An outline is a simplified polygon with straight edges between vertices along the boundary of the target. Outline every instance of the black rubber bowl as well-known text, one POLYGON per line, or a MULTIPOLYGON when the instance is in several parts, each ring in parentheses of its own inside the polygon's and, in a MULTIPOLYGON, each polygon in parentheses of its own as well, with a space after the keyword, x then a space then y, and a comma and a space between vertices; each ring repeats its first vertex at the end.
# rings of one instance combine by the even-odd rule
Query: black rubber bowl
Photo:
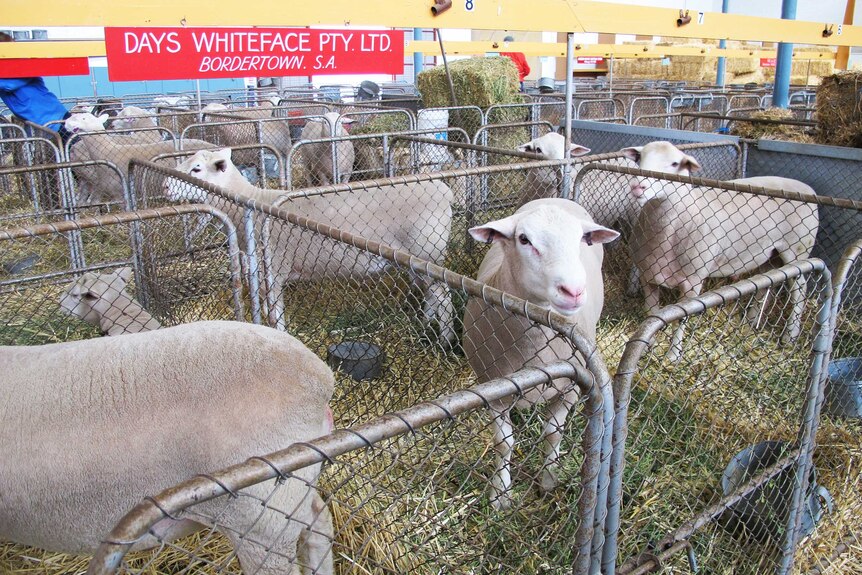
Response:
POLYGON ((327 352, 327 362, 332 369, 341 371, 349 375, 356 381, 379 378, 386 356, 380 347, 372 343, 355 341, 345 341, 340 343, 329 346, 327 352))

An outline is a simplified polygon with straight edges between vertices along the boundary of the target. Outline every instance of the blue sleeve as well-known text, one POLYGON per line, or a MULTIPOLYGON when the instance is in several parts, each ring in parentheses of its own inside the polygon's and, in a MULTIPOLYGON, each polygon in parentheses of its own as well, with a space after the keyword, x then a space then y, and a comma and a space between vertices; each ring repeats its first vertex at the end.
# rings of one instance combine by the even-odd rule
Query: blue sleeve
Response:
POLYGON ((30 78, 0 78, 0 91, 4 91, 11 92, 17 90, 23 86, 29 83, 30 78))

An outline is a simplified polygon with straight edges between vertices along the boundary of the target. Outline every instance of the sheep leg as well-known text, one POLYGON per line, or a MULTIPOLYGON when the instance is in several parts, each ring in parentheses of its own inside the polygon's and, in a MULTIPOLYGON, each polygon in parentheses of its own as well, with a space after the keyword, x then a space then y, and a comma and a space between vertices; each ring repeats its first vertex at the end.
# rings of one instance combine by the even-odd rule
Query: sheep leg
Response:
POLYGON ((565 423, 574 401, 567 394, 563 394, 548 404, 548 417, 544 427, 543 434, 545 445, 545 458, 541 474, 540 485, 542 491, 549 492, 556 488, 558 484, 556 472, 559 467, 559 454, 565 423))
POLYGON ((448 349, 455 340, 454 319, 455 314, 450 291, 447 285, 439 282, 434 282, 426 288, 424 297, 423 312, 426 324, 436 318, 438 325, 439 335, 441 344, 448 349))
POLYGON ((630 271, 628 283, 626 290, 626 296, 632 297, 636 297, 640 291, 641 287, 640 276, 640 270, 636 265, 632 265, 630 271))
MULTIPOLYGON (((242 490, 239 497, 230 502, 228 509, 213 507, 211 515, 218 518, 217 528, 223 526, 220 530, 230 541, 238 558, 243 573, 255 573, 261 575, 302 575, 298 553, 298 543, 305 528, 313 523, 313 497, 307 490, 315 491, 313 487, 305 487, 294 479, 285 484, 275 486, 273 482, 258 484, 242 490)), ((332 574, 321 567, 319 574, 332 574)))
POLYGON ((311 525, 301 532, 298 547, 298 554, 301 564, 308 567, 314 574, 333 574, 333 561, 331 548, 334 537, 333 532, 332 518, 328 508, 316 489, 312 494, 312 500, 311 504, 313 516, 311 525))
MULTIPOLYGON (((682 353, 682 344, 684 337, 686 318, 682 318, 678 323, 673 335, 670 349, 666 358, 672 363, 676 363, 680 360, 682 353)), ((690 298, 698 296, 702 288, 702 282, 693 283, 689 281, 686 281, 681 284, 683 291, 683 298, 690 298)))
POLYGON ((790 288, 791 314, 785 330, 782 335, 782 343, 792 343, 798 338, 801 332, 801 320, 805 305, 805 295, 807 284, 807 279, 803 274, 791 281, 790 288))
POLYGON ((660 291, 659 287, 653 284, 647 283, 643 285, 643 287, 645 298, 645 306, 647 313, 651 314, 655 312, 659 309, 660 299, 660 291))
POLYGON ((492 481, 491 506, 498 511, 508 509, 511 505, 511 456, 514 446, 513 430, 509 411, 512 407, 506 407, 496 416, 493 422, 494 432, 494 447, 497 454, 497 464, 495 474, 492 481))

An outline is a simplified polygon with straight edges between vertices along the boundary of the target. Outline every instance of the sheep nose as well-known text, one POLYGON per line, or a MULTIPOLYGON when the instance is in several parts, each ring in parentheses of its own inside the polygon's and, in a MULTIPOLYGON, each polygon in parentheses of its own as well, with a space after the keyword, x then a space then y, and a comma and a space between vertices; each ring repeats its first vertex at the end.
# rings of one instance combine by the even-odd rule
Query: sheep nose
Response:
POLYGON ((631 186, 631 193, 634 197, 639 198, 643 196, 645 192, 645 187, 642 182, 636 181, 632 181, 631 186))
POLYGON ((574 305, 580 305, 584 297, 585 287, 578 287, 562 285, 559 285, 557 289, 561 296, 570 303, 574 305))

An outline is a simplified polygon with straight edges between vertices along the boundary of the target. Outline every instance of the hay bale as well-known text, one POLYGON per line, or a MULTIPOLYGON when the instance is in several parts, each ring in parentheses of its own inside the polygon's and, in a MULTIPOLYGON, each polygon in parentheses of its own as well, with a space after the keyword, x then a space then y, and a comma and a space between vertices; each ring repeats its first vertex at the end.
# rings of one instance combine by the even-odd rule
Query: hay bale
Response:
MULTIPOLYGON (((731 133, 743 138, 792 141, 806 143, 814 143, 814 138, 806 132, 804 126, 799 126, 763 123, 754 121, 749 122, 737 121, 732 124, 731 133)), ((748 117, 753 120, 795 120, 794 114, 790 109, 770 108, 765 110, 754 112, 748 117)))
MULTIPOLYGON (((518 91, 518 72, 512 61, 507 57, 483 57, 460 60, 450 63, 449 68, 458 106, 476 105, 483 109, 495 104, 519 103, 522 101, 518 91)), ((418 73, 416 83, 425 107, 446 107, 452 105, 449 86, 444 66, 437 67, 418 73)))
POLYGON ((824 78, 817 91, 817 96, 816 100, 819 141, 825 144, 852 147, 862 147, 862 101, 860 101, 860 90, 862 90, 862 72, 856 71, 836 73, 824 78))

